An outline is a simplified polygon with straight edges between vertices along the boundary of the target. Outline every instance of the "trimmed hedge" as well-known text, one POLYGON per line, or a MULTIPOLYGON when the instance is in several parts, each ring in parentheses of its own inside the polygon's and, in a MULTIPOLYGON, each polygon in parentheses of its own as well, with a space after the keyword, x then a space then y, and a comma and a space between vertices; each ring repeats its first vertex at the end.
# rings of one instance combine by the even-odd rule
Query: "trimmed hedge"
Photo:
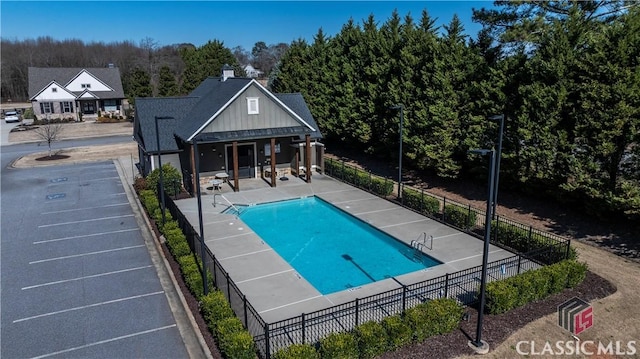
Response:
POLYGON ((355 328, 354 333, 356 337, 360 354, 360 358, 373 358, 385 352, 388 347, 388 339, 387 334, 384 328, 380 323, 374 321, 370 321, 360 325, 355 328))
MULTIPOLYGON (((163 180, 163 185, 165 192, 172 196, 176 194, 181 189, 174 186, 175 181, 181 182, 182 177, 179 170, 174 167, 170 164, 162 164, 163 180)), ((146 176, 147 187, 155 193, 158 191, 159 187, 158 185, 160 173, 159 169, 156 168, 150 173, 146 176)))
POLYGON ((320 342, 320 354, 323 359, 358 359, 359 357, 358 344, 356 338, 352 333, 343 332, 341 333, 333 333, 324 338, 320 342))
POLYGON ((271 357, 274 359, 320 359, 320 355, 314 347, 308 344, 295 344, 288 347, 278 351, 271 357))
POLYGON ((414 341, 421 342, 430 336, 448 333, 456 329, 463 314, 463 307, 453 299, 449 298, 441 298, 439 299, 431 300, 416 306, 406 311, 406 318, 412 330, 414 341))
POLYGON ((214 290, 201 298, 200 309, 209 329, 210 329, 213 334, 215 332, 217 323, 225 319, 236 316, 233 311, 226 298, 222 292, 218 290, 214 290))
POLYGON ((444 221, 453 225, 457 227, 465 230, 475 226, 477 219, 477 215, 475 211, 468 208, 462 207, 458 205, 452 204, 447 204, 444 208, 444 221))
MULTIPOLYGON (((252 336, 244 327, 241 321, 237 318, 222 292, 216 290, 204 295, 202 276, 200 269, 202 264, 201 260, 194 255, 177 221, 173 220, 169 210, 165 212, 166 223, 161 225, 161 215, 159 203, 155 192, 150 190, 140 188, 138 194, 141 202, 151 217, 155 219, 157 227, 165 237, 167 246, 179 265, 185 282, 192 294, 201 301, 201 311, 209 329, 217 339, 219 348, 226 358, 241 359, 256 359, 256 347, 252 336)), ((211 273, 206 272, 210 289, 214 287, 211 273)))
POLYGON ((408 207, 421 213, 428 216, 435 216, 440 213, 440 202, 438 199, 428 195, 425 195, 421 192, 408 188, 404 187, 403 189, 402 196, 403 204, 408 207))
POLYGON ((528 271, 516 276, 510 277, 503 280, 492 282, 487 284, 486 293, 486 311, 491 314, 498 314, 503 313, 515 308, 523 306, 533 301, 540 300, 559 292, 566 288, 573 288, 582 282, 586 275, 587 269, 587 265, 573 260, 567 260, 534 270, 528 271))
MULTIPOLYGON (((565 245, 557 244, 555 240, 551 240, 542 233, 538 232, 534 232, 529 229, 523 228, 516 225, 507 223, 502 221, 498 223, 492 220, 491 238, 499 243, 522 253, 531 253, 533 258, 546 264, 550 264, 558 262, 566 257, 566 249, 565 245), (544 250, 555 244, 554 250, 544 250), (537 256, 535 251, 542 251, 537 256)), ((577 259, 577 253, 574 247, 570 247, 568 259, 577 259)))
POLYGON ((398 348, 402 347, 411 343, 413 339, 413 333, 411 328, 407 322, 402 319, 402 317, 395 315, 396 316, 387 317, 382 320, 381 324, 385 330, 388 341, 387 346, 389 350, 394 350, 398 348))
POLYGON ((226 358, 241 359, 255 359, 256 355, 256 350, 253 338, 245 329, 241 321, 236 317, 231 317, 220 320, 215 326, 215 336, 219 344, 219 348, 226 358))
POLYGON ((371 174, 372 173, 350 166, 346 166, 341 162, 330 160, 325 162, 325 173, 329 173, 332 177, 340 179, 355 186, 368 190, 381 196, 387 196, 393 193, 394 186, 394 182, 371 174))

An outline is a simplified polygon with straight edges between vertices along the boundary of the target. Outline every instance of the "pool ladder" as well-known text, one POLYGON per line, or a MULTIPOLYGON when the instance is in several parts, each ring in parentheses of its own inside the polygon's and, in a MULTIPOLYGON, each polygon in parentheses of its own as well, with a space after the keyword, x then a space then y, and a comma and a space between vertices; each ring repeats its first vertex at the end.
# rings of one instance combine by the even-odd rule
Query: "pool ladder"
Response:
POLYGON ((414 249, 413 256, 415 260, 420 260, 425 249, 432 250, 433 246, 433 236, 430 235, 428 238, 426 232, 421 233, 417 239, 411 241, 411 245, 414 249), (429 239, 429 246, 427 246, 427 239, 429 239))

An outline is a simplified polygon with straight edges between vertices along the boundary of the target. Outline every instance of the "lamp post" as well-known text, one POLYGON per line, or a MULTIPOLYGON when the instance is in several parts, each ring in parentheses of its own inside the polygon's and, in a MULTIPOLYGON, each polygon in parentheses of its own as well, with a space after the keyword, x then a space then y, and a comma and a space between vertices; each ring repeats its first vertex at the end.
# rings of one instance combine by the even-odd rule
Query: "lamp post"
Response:
POLYGON ((505 117, 506 115, 503 114, 491 116, 487 119, 494 121, 499 121, 498 149, 497 150, 494 179, 495 178, 492 201, 492 218, 494 218, 496 214, 497 206, 498 187, 499 181, 499 175, 501 158, 503 137, 505 117))
POLYGON ((402 162, 403 148, 402 150, 403 144, 403 113, 404 107, 402 104, 398 104, 391 107, 389 109, 400 110, 399 136, 399 157, 398 188, 398 193, 397 197, 399 201, 401 197, 402 185, 401 187, 402 179, 402 162))
POLYGON ((469 345, 477 352, 481 354, 485 354, 490 350, 487 342, 482 340, 482 329, 484 312, 485 300, 487 269, 490 235, 491 230, 492 200, 494 197, 495 155, 495 150, 481 149, 478 150, 470 150, 469 153, 476 154, 483 156, 489 155, 488 195, 486 208, 485 227, 481 278, 480 295, 480 303, 478 311, 478 317, 476 335, 476 341, 469 341, 469 345))
POLYGON ((156 141, 158 154, 159 176, 160 192, 161 202, 162 224, 164 225, 166 221, 165 214, 165 204, 164 193, 163 172, 161 158, 160 140, 159 131, 158 120, 173 119, 173 117, 163 116, 155 116, 154 119, 155 119, 156 141))
POLYGON ((204 235, 202 209, 201 191, 200 187, 199 164, 199 156, 197 139, 195 137, 192 142, 193 144, 195 157, 194 161, 195 169, 195 177, 198 211, 199 224, 201 252, 202 271, 201 271, 203 283, 203 287, 204 295, 208 294, 208 286, 206 266, 206 249, 204 235))

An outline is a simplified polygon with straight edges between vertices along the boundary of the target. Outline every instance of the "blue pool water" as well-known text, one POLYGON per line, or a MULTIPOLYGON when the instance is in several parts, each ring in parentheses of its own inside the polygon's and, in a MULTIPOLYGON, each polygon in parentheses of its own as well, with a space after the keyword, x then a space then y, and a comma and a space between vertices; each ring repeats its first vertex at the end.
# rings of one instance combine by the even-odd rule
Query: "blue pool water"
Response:
POLYGON ((241 219, 323 295, 434 266, 442 263, 423 254, 414 259, 414 249, 315 196, 296 200, 283 201, 247 207, 240 215, 241 219))

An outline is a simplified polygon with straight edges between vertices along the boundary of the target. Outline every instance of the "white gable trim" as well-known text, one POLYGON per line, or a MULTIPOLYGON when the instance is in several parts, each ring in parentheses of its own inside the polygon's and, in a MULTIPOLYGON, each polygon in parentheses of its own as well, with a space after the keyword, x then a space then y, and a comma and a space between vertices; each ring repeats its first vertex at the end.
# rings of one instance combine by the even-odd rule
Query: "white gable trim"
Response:
POLYGON ((316 130, 310 125, 305 121, 296 113, 287 106, 274 95, 254 79, 252 82, 253 83, 257 84, 262 91, 264 93, 265 93, 292 115, 299 121, 305 125, 310 129, 315 132, 316 130))
POLYGON ((218 116, 227 108, 247 89, 253 84, 257 85, 259 87, 260 91, 264 93, 274 101, 284 108, 288 113, 294 117, 308 128, 315 132, 316 130, 305 121, 296 113, 288 107, 258 82, 253 78, 249 83, 242 88, 226 103, 216 112, 199 128, 191 135, 187 138, 187 142, 191 142, 195 136, 200 133, 205 128, 218 116))
POLYGON ((99 97, 94 94, 90 91, 89 90, 85 90, 84 92, 77 96, 79 97, 76 98, 81 99, 99 99, 99 97))
POLYGON ((53 98, 43 100, 50 101, 56 101, 62 99, 76 98, 75 94, 67 90, 66 88, 55 81, 52 81, 44 87, 33 96, 30 99, 30 101, 40 101, 44 99, 38 99, 39 96, 49 89, 53 87, 68 95, 67 97, 61 96, 61 93, 53 98))
POLYGON ((110 90, 108 91, 115 91, 112 87, 107 84, 98 77, 94 75, 86 69, 83 69, 80 71, 64 85, 67 87, 72 83, 79 77, 84 74, 85 74, 91 77, 104 86, 110 90))

